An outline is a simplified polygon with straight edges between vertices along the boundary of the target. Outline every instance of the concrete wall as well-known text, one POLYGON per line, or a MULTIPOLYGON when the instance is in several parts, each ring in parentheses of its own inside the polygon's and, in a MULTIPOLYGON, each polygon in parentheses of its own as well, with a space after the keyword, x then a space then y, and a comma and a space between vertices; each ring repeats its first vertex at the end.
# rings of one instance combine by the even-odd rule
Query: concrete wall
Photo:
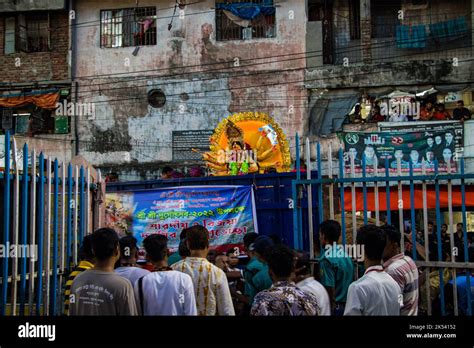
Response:
POLYGON ((96 120, 78 118, 80 153, 99 167, 120 164, 124 171, 139 164, 156 164, 155 169, 171 161, 171 130, 214 129, 220 120, 234 112, 253 111, 268 112, 282 127, 288 136, 303 129, 307 91, 303 86, 305 61, 305 55, 293 56, 306 50, 305 43, 306 27, 302 18, 306 18, 304 4, 296 0, 281 2, 276 10, 277 38, 219 42, 215 38, 215 1, 209 0, 187 6, 185 10, 185 19, 174 18, 172 31, 168 31, 167 27, 173 10, 174 1, 140 1, 140 6, 157 6, 157 45, 141 47, 136 57, 132 55, 134 47, 120 48, 100 48, 99 42, 100 32, 99 21, 100 9, 135 7, 135 1, 106 1, 79 0, 76 5, 77 23, 94 21, 95 25, 77 27, 77 50, 75 75, 79 84, 78 94, 81 102, 96 102, 96 120), (154 86, 163 90, 168 97, 164 107, 155 110, 147 105, 146 94, 154 86), (103 75, 147 70, 139 74, 145 79, 123 83, 119 78, 103 75), (241 65, 252 64, 239 70, 231 70, 235 58, 240 59, 241 65), (190 99, 184 100, 180 97, 185 92, 190 99), (84 81, 80 76, 96 76, 84 81), (281 56, 273 59, 281 62, 270 62, 272 56, 281 56), (293 104, 294 113, 287 112, 293 104), (267 59, 254 60, 259 57, 267 57, 267 59), (282 84, 281 80, 294 83, 282 84), (282 69, 291 70, 281 74, 282 69), (193 66, 183 71, 183 67, 193 66), (97 83, 101 83, 99 92, 97 83))

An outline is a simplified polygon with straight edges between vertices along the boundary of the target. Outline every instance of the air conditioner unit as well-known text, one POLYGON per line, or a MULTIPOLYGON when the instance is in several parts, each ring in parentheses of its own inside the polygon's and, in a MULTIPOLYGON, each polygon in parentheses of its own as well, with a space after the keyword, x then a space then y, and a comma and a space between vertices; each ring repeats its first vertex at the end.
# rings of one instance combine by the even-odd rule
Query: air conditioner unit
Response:
POLYGON ((419 10, 428 9, 430 2, 430 0, 406 0, 404 4, 401 6, 406 10, 419 10))

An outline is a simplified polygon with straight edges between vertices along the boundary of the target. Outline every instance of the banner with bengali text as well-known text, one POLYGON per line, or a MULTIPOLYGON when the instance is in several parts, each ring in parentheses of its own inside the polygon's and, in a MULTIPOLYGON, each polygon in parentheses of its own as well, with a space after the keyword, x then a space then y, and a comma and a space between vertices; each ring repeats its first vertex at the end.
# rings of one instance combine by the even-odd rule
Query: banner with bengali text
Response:
POLYGON ((252 186, 188 186, 129 192, 108 193, 106 197, 106 225, 114 229, 122 236, 131 234, 137 238, 140 249, 144 239, 150 234, 161 234, 168 237, 168 247, 172 250, 176 250, 179 245, 179 236, 182 229, 196 225, 202 225, 208 229, 211 248, 222 250, 241 245, 245 234, 257 231, 256 214, 252 186))

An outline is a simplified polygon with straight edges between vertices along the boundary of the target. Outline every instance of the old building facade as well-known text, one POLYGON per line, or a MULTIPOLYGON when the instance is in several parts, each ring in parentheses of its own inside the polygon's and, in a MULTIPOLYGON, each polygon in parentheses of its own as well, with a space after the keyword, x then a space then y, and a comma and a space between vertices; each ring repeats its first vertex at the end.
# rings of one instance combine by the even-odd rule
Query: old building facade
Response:
MULTIPOLYGON (((388 2, 379 0, 289 0, 283 1, 253 0, 254 6, 245 19, 237 16, 240 1, 203 0, 194 2, 181 0, 113 1, 78 0, 69 2, 53 0, 35 2, 19 1, 0 9, 0 84, 4 97, 57 93, 74 108, 68 113, 63 110, 51 114, 67 114, 60 120, 50 118, 41 131, 16 131, 18 137, 40 145, 65 159, 79 154, 106 173, 115 171, 121 180, 156 179, 165 165, 186 168, 199 162, 191 158, 178 158, 173 145, 173 137, 186 131, 201 132, 200 142, 205 142, 208 135, 224 117, 236 112, 255 111, 266 112, 276 120, 292 142, 295 132, 338 148, 341 144, 335 134, 343 130, 377 129, 377 123, 352 124, 349 116, 358 102, 366 118, 372 102, 394 92, 421 95, 445 102, 449 112, 453 109, 455 100, 462 98, 468 108, 472 108, 473 48, 474 0, 396 0, 388 2)), ((35 110, 12 110, 10 106, 6 112, 29 117, 35 110)), ((465 146, 467 158, 471 147, 465 146)))

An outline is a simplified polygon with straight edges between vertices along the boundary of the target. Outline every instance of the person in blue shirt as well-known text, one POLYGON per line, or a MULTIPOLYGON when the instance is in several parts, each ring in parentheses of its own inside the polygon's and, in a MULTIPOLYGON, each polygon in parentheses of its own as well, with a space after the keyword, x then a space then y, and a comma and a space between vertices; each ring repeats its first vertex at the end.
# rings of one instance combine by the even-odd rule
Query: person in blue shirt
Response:
MULTIPOLYGON (((469 278, 465 272, 457 273, 456 280, 457 290, 458 306, 459 314, 467 316, 468 314, 468 285, 470 285, 471 313, 474 313, 474 276, 471 272, 469 278), (468 279, 470 280, 470 284, 468 284, 468 279)), ((452 295, 449 294, 452 294, 454 282, 452 278, 448 283, 447 288, 447 294, 448 302, 450 302, 452 295)))
POLYGON ((272 283, 267 264, 264 261, 264 256, 266 249, 274 244, 271 238, 264 236, 259 236, 255 233, 248 233, 244 238, 244 247, 250 258, 250 259, 244 271, 244 277, 245 283, 244 292, 249 301, 249 305, 251 306, 256 295, 258 293, 271 287, 272 283))
POLYGON ((341 226, 339 222, 332 220, 325 220, 320 225, 320 232, 319 236, 321 244, 323 248, 322 254, 320 258, 320 281, 328 292, 331 301, 332 309, 334 315, 343 315, 349 286, 354 279, 354 267, 352 259, 344 252, 342 257, 339 253, 331 253, 333 246, 338 244, 339 239, 341 235, 341 226))

